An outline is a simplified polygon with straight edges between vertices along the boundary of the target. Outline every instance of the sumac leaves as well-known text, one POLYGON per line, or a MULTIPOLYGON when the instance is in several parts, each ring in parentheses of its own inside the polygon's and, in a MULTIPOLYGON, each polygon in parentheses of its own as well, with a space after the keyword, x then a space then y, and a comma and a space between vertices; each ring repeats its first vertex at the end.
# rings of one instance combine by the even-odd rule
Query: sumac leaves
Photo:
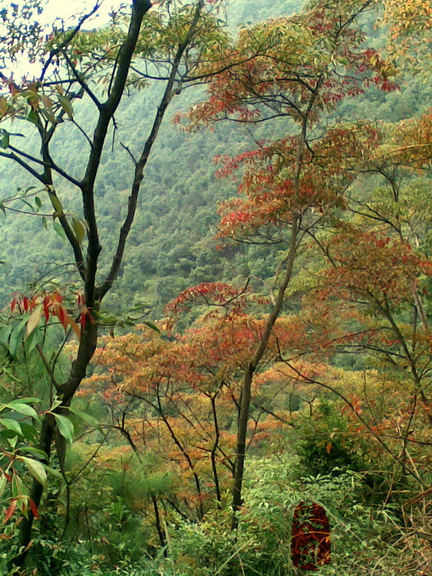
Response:
POLYGON ((25 296, 19 294, 15 295, 11 302, 11 310, 12 314, 16 309, 19 313, 30 312, 30 317, 25 322, 27 325, 27 335, 29 336, 39 325, 40 320, 44 317, 45 323, 49 322, 50 317, 56 317, 65 331, 69 326, 74 332, 79 340, 81 332, 79 327, 68 311, 64 303, 64 299, 58 291, 52 292, 44 292, 36 294, 29 299, 25 296))

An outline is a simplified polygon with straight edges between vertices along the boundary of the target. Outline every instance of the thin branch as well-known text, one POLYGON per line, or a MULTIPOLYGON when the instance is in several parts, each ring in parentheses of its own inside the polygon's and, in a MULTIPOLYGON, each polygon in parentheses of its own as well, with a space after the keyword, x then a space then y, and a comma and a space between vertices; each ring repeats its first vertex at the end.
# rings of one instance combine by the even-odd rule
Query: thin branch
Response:
POLYGON ((132 161, 135 166, 136 167, 138 163, 128 146, 127 146, 121 142, 120 143, 121 147, 127 152, 130 157, 132 161))
POLYGON ((73 117, 70 121, 73 123, 85 138, 89 144, 90 146, 91 149, 93 145, 93 144, 90 138, 82 127, 78 124, 74 118, 73 117))
MULTIPOLYGON (((194 17, 185 40, 180 44, 176 53, 168 81, 157 111, 151 130, 139 159, 135 166, 135 170, 131 193, 128 200, 128 211, 124 222, 121 228, 116 251, 112 263, 111 268, 104 282, 97 290, 97 296, 100 301, 110 289, 117 277, 121 266, 128 236, 135 216, 139 194, 143 177, 143 173, 163 120, 166 111, 173 97, 173 90, 184 52, 194 36, 197 26, 204 4, 204 0, 199 0, 195 12, 194 17)), ((113 94, 115 87, 114 82, 113 94)))
POLYGON ((39 173, 22 159, 14 153, 8 153, 0 151, 0 157, 4 157, 17 163, 28 172, 35 178, 40 182, 46 186, 46 183, 44 175, 39 173))
POLYGON ((73 73, 77 81, 80 85, 84 91, 90 98, 93 101, 99 111, 101 108, 101 103, 93 92, 90 88, 88 84, 83 78, 78 71, 66 51, 62 50, 62 53, 66 61, 73 73))
POLYGON ((100 8, 101 2, 98 0, 92 10, 82 18, 74 29, 65 39, 58 48, 56 48, 51 51, 47 61, 45 63, 40 76, 38 80, 42 83, 48 68, 52 62, 55 57, 67 47, 80 30, 85 21, 89 19, 100 8))
POLYGON ((49 161, 47 162, 39 159, 25 152, 18 149, 11 145, 7 147, 12 150, 12 152, 21 156, 45 168, 49 168, 54 170, 60 175, 73 184, 79 188, 80 182, 74 178, 69 174, 55 164, 49 154, 49 161))

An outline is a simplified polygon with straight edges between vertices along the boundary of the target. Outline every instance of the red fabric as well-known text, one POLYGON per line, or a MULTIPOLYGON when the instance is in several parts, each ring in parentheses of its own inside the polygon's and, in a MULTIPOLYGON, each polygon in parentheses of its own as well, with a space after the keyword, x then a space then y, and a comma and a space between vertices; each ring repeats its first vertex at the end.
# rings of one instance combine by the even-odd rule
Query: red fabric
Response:
POLYGON ((294 566, 300 569, 314 571, 318 570, 320 566, 330 563, 330 527, 328 518, 324 508, 319 504, 307 502, 300 502, 294 511, 294 515, 292 531, 292 561, 294 566))

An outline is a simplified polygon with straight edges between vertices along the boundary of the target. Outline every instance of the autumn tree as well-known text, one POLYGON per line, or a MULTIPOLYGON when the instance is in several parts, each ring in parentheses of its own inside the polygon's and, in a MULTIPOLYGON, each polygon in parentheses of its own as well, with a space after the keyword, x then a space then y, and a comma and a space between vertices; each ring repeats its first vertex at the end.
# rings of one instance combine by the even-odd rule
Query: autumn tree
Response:
MULTIPOLYGON (((101 303, 118 276, 125 252, 127 239, 136 213, 138 198, 145 168, 168 106, 183 84, 196 81, 196 69, 209 59, 208 45, 223 45, 224 37, 212 13, 218 3, 201 1, 178 5, 161 3, 155 7, 148 0, 134 0, 130 10, 122 7, 113 13, 110 24, 92 31, 85 30, 85 25, 101 6, 98 1, 91 12, 83 16, 75 27, 54 30, 50 35, 37 23, 41 8, 38 2, 26 4, 22 22, 12 7, 2 12, 8 42, 1 47, 6 66, 21 50, 42 66, 37 78, 17 81, 3 69, 1 76, 3 90, 0 98, 1 136, 0 160, 14 162, 23 168, 36 187, 24 193, 28 213, 42 215, 46 224, 50 219, 66 238, 75 261, 76 277, 75 287, 76 299, 73 303, 58 292, 37 291, 30 295, 17 295, 13 301, 13 313, 25 314, 19 329, 5 339, 5 347, 18 346, 24 331, 38 340, 37 349, 48 373, 52 388, 51 398, 54 403, 42 411, 39 444, 42 464, 51 462, 54 437, 61 467, 64 460, 66 440, 72 440, 71 427, 66 424, 68 409, 84 377, 97 345, 101 303), (102 276, 99 272, 104 241, 100 236, 95 191, 97 185, 102 155, 110 149, 109 134, 118 135, 116 113, 122 100, 130 91, 139 90, 149 77, 164 81, 164 87, 149 134, 141 140, 140 149, 130 150, 126 134, 120 141, 130 164, 130 191, 114 254, 104 256, 108 272, 102 276), (53 317, 63 325, 68 339, 71 327, 79 342, 67 376, 59 369, 58 354, 49 357, 43 350, 43 332, 38 326, 53 317), (67 146, 67 129, 77 129, 81 134, 86 161, 82 173, 66 170, 56 161, 57 133, 64 133, 63 146, 67 146), (75 108, 83 97, 92 103, 95 116, 92 126, 82 125, 76 120, 75 108), (17 129, 22 123, 39 140, 36 149, 22 145, 17 129), (80 198, 79 214, 67 208, 75 194, 80 198), (66 186, 74 191, 69 197, 62 192, 66 186)), ((22 566, 29 551, 33 522, 43 495, 41 476, 36 473, 29 497, 30 507, 21 521, 18 553, 12 561, 17 566, 22 566)), ((2 211, 14 207, 14 197, 2 201, 2 211)))
POLYGON ((395 0, 385 0, 384 3, 385 10, 384 15, 384 21, 390 25, 390 52, 399 66, 411 70, 415 72, 426 73, 430 70, 430 47, 432 24, 432 10, 429 2, 424 0, 413 0, 407 4, 403 5, 395 0))
POLYGON ((328 429, 318 401, 314 417, 316 438, 308 440, 321 455, 321 461, 338 462, 334 442, 342 437, 347 448, 358 436, 358 455, 363 453, 361 442, 368 443, 368 457, 374 456, 369 469, 377 475, 375 482, 385 501, 398 506, 403 520, 397 527, 402 538, 410 539, 407 566, 430 566, 430 556, 416 553, 424 547, 423 529, 430 490, 430 310, 429 297, 430 275, 430 112, 419 117, 391 124, 380 124, 375 136, 375 149, 363 166, 362 173, 351 186, 345 198, 345 211, 333 215, 331 227, 313 231, 307 244, 308 260, 296 281, 297 288, 302 287, 302 308, 297 320, 311 341, 315 341, 319 361, 313 350, 293 345, 281 354, 280 373, 296 382, 298 386, 310 386, 311 391, 321 388, 320 399, 329 391, 350 419, 345 434, 339 426, 328 429), (351 354, 357 354, 363 368, 360 381, 355 373, 343 374, 335 372, 332 364, 351 354))
POLYGON ((233 159, 223 158, 222 174, 231 174, 244 167, 239 196, 220 205, 220 235, 237 241, 281 243, 286 248, 276 276, 272 305, 266 318, 260 339, 244 370, 238 426, 233 493, 233 529, 238 525, 236 512, 241 506, 247 434, 254 376, 259 370, 273 330, 283 310, 287 290, 292 280, 297 256, 305 238, 312 235, 334 210, 344 208, 346 192, 377 145, 376 131, 365 123, 329 126, 326 114, 345 98, 361 94, 370 83, 390 92, 395 87, 388 78, 389 67, 374 50, 363 46, 364 34, 355 24, 357 17, 373 6, 375 2, 327 2, 310 2, 303 13, 289 18, 274 20, 241 30, 238 39, 222 56, 227 63, 238 57, 245 62, 229 68, 208 85, 208 99, 191 110, 189 120, 194 124, 207 124, 222 120, 251 123, 285 119, 287 137, 273 142, 259 143, 259 147, 233 159))
MULTIPOLYGON (((291 422, 260 394, 269 381, 294 388, 316 418, 315 397, 327 390, 340 399, 349 414, 346 436, 373 439, 373 454, 384 455, 394 462, 393 479, 412 477, 421 487, 408 504, 413 512, 429 493, 420 476, 431 459, 420 452, 430 441, 430 343, 427 296, 430 273, 428 220, 417 218, 417 207, 427 213, 428 194, 412 196, 429 184, 415 180, 430 168, 430 115, 389 128, 365 122, 334 122, 332 114, 345 98, 361 95, 371 86, 388 92, 396 88, 391 80, 394 70, 375 50, 365 47, 365 36, 356 22, 377 1, 311 1, 302 13, 240 29, 237 39, 228 41, 209 12, 215 2, 198 1, 176 10, 171 1, 151 11, 149 2, 134 1, 131 15, 116 12, 109 27, 85 32, 86 17, 73 30, 62 30, 38 44, 39 27, 10 25, 10 38, 35 38, 32 55, 43 60, 41 77, 21 85, 3 73, 5 91, 0 100, 2 120, 14 119, 15 126, 3 123, 0 157, 21 165, 44 190, 27 190, 19 197, 29 210, 63 231, 74 255, 78 282, 68 292, 40 290, 12 298, 13 322, 1 335, 9 358, 16 358, 21 344, 39 355, 51 387, 49 404, 38 412, 23 401, 0 407, 42 420, 38 458, 31 458, 18 446, 4 453, 9 466, 0 481, 16 492, 20 468, 25 465, 36 480, 28 497, 14 497, 5 517, 9 520, 22 504, 21 549, 13 562, 23 565, 31 539, 32 522, 39 512, 46 477, 44 465, 57 458, 64 477, 65 440, 73 440, 73 427, 67 416, 76 393, 93 394, 96 386, 112 417, 110 428, 119 432, 135 453, 169 448, 165 462, 187 481, 169 502, 180 516, 201 521, 212 497, 221 508, 225 486, 232 484, 232 527, 235 539, 244 496, 243 488, 246 452, 257 438, 263 413, 284 424, 291 422), (221 157, 219 175, 240 178, 239 195, 220 204, 219 237, 229 241, 268 245, 271 257, 280 258, 274 270, 273 287, 265 297, 252 296, 253 278, 243 287, 204 282, 181 293, 168 307, 169 320, 158 328, 150 323, 123 337, 105 339, 98 359, 102 369, 82 385, 96 348, 100 326, 111 322, 99 307, 119 273, 147 161, 167 107, 186 83, 208 83, 208 98, 191 109, 188 120, 191 127, 229 120, 249 126, 276 120, 284 135, 275 141, 254 142, 253 149, 234 158, 221 157), (119 139, 132 168, 130 193, 117 247, 109 263, 103 258, 95 194, 102 154, 107 149, 111 126, 114 144, 119 139), (137 152, 121 137, 115 114, 127 90, 138 90, 152 77, 166 82, 149 137, 137 152), (74 125, 80 132, 89 151, 83 174, 69 173, 56 162, 56 133, 74 125), (371 371, 352 377, 333 367, 335 356, 351 352, 367 353, 388 369, 385 387, 371 371), (47 355, 46 325, 55 321, 77 339, 66 378, 57 353, 47 355), (78 100, 85 97, 95 106, 94 135, 77 121, 78 100), (41 153, 17 145, 21 137, 14 127, 24 122, 40 137, 41 153), (186 332, 177 334, 170 321, 184 316, 192 305, 202 314, 186 332), (77 190, 82 204, 79 213, 68 208, 71 198, 61 192, 65 184, 77 190), (378 402, 383 390, 398 391, 389 408, 378 402), (371 196, 363 189, 368 177, 381 183, 371 196), (106 276, 101 272, 102 263, 109 264, 106 276)), ((161 523, 158 496, 153 499, 155 522, 163 548, 168 540, 161 523)), ((337 444, 329 437, 321 447, 330 458, 337 444)), ((12 419, 4 418, 9 431, 25 439, 12 419)), ((424 529, 410 522, 404 508, 402 512, 412 535, 424 529)), ((2 201, 3 209, 16 208, 14 197, 2 201)))
MULTIPOLYGON (((300 387, 309 388, 309 394, 316 393, 317 400, 311 414, 313 426, 305 446, 305 454, 312 462, 316 472, 325 473, 335 465, 340 469, 347 464, 354 469, 361 466, 374 497, 391 504, 401 517, 394 528, 406 546, 404 567, 417 570, 430 565, 430 555, 418 552, 425 547, 424 527, 427 522, 424 511, 429 507, 431 446, 430 423, 430 334, 428 324, 429 313, 424 310, 424 290, 430 279, 430 258, 392 234, 383 222, 377 227, 375 210, 370 222, 364 215, 356 225, 345 223, 338 232, 321 236, 320 243, 326 254, 324 268, 314 276, 310 293, 305 296, 299 321, 308 337, 317 339, 320 362, 312 351, 292 347, 282 354, 279 370, 285 379, 290 378, 300 387), (363 366, 363 370, 349 371, 334 370, 335 359, 354 353, 363 366), (329 393, 332 399, 330 407, 322 403, 329 393)), ((377 204, 369 203, 369 209, 378 208, 377 204)))
POLYGON ((236 419, 240 397, 235 373, 243 368, 245 359, 258 339, 261 323, 246 313, 247 293, 232 288, 221 283, 217 285, 203 283, 198 289, 182 295, 172 303, 170 309, 174 317, 180 317, 188 305, 201 298, 210 305, 210 310, 182 335, 170 340, 165 339, 153 329, 142 324, 139 332, 115 338, 107 338, 97 357, 97 370, 93 376, 85 381, 84 387, 88 394, 97 387, 106 403, 110 406, 117 422, 122 422, 139 453, 160 452, 170 462, 176 462, 182 479, 184 499, 190 503, 190 511, 183 512, 201 520, 210 497, 222 506, 222 493, 228 488, 227 479, 233 472, 233 439, 232 424, 236 419), (156 438, 156 430, 163 435, 163 440, 156 438), (189 488, 188 475, 192 479, 193 488, 189 488))

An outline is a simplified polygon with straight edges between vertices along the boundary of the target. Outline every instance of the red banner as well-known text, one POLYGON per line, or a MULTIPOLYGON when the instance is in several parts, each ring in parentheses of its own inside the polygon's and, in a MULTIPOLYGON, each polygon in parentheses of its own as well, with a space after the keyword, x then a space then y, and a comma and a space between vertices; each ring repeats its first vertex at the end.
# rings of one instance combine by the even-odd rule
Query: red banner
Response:
POLYGON ((328 518, 324 508, 319 504, 301 501, 294 511, 294 515, 292 531, 292 561, 294 566, 300 569, 314 571, 318 570, 320 566, 330 563, 330 527, 328 518))

